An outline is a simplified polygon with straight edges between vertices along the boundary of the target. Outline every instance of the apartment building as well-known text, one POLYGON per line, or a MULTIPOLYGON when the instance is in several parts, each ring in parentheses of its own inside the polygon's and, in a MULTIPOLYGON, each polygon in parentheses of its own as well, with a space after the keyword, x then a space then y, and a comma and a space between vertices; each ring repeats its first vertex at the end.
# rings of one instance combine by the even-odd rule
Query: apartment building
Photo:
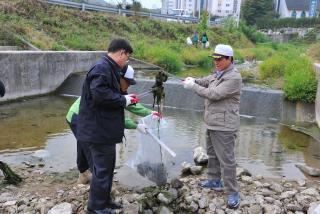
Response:
POLYGON ((162 14, 167 14, 184 15, 193 15, 196 10, 195 9, 195 4, 197 0, 162 0, 162 8, 161 10, 162 14))
POLYGON ((239 8, 240 0, 212 0, 213 3, 212 4, 210 11, 212 15, 221 17, 234 16, 236 15, 240 7, 239 8))
POLYGON ((165 14, 170 14, 191 15, 195 15, 199 10, 199 6, 201 11, 207 11, 212 15, 221 17, 232 16, 236 16, 240 8, 239 5, 241 0, 162 0, 162 13, 165 14))

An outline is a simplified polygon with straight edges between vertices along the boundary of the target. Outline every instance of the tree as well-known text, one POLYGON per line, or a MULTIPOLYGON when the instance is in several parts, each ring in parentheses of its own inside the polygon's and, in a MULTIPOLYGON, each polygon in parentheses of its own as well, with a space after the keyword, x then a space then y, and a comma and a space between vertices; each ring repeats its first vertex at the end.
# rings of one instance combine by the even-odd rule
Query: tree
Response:
POLYGON ((205 32, 207 31, 209 14, 205 11, 202 11, 201 14, 200 21, 198 25, 198 32, 205 32))
POLYGON ((245 21, 248 25, 255 25, 259 20, 266 19, 271 19, 276 17, 276 12, 275 14, 274 9, 273 0, 258 0, 260 1, 254 0, 246 0, 246 1, 242 7, 241 14, 241 15, 245 21))
POLYGON ((132 10, 136 11, 134 12, 139 12, 141 10, 142 6, 140 2, 136 0, 132 0, 132 10))

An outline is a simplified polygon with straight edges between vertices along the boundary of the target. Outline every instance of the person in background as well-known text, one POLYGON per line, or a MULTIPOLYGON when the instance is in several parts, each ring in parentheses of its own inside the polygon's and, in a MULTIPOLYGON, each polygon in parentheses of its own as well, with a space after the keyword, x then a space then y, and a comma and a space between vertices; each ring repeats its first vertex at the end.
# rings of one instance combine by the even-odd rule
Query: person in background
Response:
POLYGON ((206 32, 204 32, 201 37, 202 47, 202 48, 206 48, 206 43, 209 41, 207 36, 206 32))
POLYGON ((240 125, 239 107, 240 105, 240 95, 242 83, 242 79, 240 73, 234 68, 233 59, 233 51, 232 46, 220 44, 215 47, 215 50, 212 56, 215 64, 216 71, 212 74, 206 77, 199 79, 195 79, 191 77, 186 78, 183 84, 185 88, 192 90, 201 97, 205 99, 205 104, 204 121, 207 129, 206 134, 206 143, 208 158, 209 156, 207 179, 199 184, 201 187, 221 191, 225 186, 228 197, 227 204, 229 208, 238 208, 240 201, 239 187, 236 178, 236 164, 234 150, 236 135, 240 125))
POLYGON ((198 47, 199 37, 199 36, 197 31, 194 31, 194 33, 192 37, 192 41, 193 45, 196 45, 194 46, 198 47))

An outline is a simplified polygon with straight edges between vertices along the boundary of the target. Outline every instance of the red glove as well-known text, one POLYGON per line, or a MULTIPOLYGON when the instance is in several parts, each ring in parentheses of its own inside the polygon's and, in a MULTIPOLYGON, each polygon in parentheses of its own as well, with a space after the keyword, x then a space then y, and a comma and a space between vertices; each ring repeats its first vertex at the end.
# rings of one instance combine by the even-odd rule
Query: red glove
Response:
POLYGON ((160 119, 158 118, 162 119, 163 117, 161 113, 160 115, 160 113, 156 111, 152 111, 151 113, 152 117, 152 119, 160 119))
POLYGON ((135 94, 128 94, 130 95, 125 95, 126 101, 126 106, 127 106, 138 103, 139 101, 139 100, 136 96, 135 94))

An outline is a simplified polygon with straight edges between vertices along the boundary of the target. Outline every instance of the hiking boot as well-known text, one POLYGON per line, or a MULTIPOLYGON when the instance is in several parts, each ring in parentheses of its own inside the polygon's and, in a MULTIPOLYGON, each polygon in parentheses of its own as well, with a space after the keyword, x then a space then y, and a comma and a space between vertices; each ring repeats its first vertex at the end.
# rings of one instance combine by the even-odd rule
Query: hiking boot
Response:
POLYGON ((208 179, 208 180, 203 181, 199 183, 199 187, 200 186, 204 188, 213 189, 211 190, 222 191, 223 189, 223 182, 220 180, 212 180, 208 179))
POLYGON ((84 171, 86 172, 80 173, 79 172, 79 176, 77 182, 79 184, 88 184, 91 180, 92 175, 90 171, 88 170, 84 171))
POLYGON ((230 193, 228 196, 228 199, 227 204, 229 208, 234 209, 238 207, 240 203, 240 196, 239 192, 232 192, 234 193, 230 193))

